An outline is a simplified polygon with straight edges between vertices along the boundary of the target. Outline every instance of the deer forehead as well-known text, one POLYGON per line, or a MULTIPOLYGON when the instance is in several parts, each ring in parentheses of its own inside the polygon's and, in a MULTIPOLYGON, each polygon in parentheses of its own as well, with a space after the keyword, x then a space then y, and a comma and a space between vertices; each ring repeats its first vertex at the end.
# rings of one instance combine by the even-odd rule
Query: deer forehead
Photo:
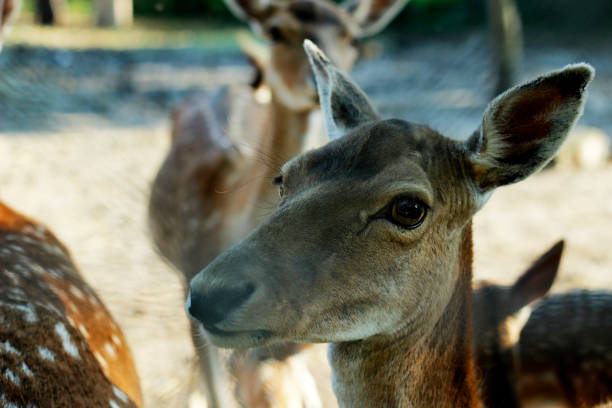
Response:
POLYGON ((306 153, 297 157, 282 167, 283 179, 290 191, 301 186, 308 186, 330 180, 353 181, 354 186, 361 184, 364 188, 374 192, 378 191, 395 190, 402 182, 417 193, 429 206, 434 201, 445 202, 450 201, 450 194, 456 190, 469 192, 469 187, 463 166, 463 154, 457 143, 424 126, 398 120, 387 120, 365 125, 350 134, 333 141, 323 147, 306 153))

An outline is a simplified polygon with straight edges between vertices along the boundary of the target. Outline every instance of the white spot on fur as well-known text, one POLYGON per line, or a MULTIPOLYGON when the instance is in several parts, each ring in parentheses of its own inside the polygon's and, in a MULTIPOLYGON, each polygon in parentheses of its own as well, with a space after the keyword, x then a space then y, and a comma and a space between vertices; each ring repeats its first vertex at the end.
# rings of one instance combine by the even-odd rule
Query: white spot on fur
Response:
POLYGON ((29 304, 25 305, 18 305, 10 303, 0 302, 0 304, 4 305, 10 308, 18 310, 24 313, 24 318, 27 323, 37 323, 38 319, 33 306, 29 304))
POLYGON ((112 399, 109 402, 109 406, 112 408, 120 408, 118 404, 112 399))
POLYGON ((72 341, 71 337, 63 323, 59 322, 54 326, 54 330, 60 338, 62 342, 62 345, 65 351, 70 355, 75 358, 80 358, 79 352, 77 347, 72 341))
POLYGON ((8 246, 9 249, 13 251, 21 253, 25 253, 24 248, 18 245, 12 244, 8 246))
POLYGON ((104 349, 109 357, 114 359, 116 356, 116 352, 114 346, 110 343, 106 342, 104 346, 104 349))
POLYGON ((129 400, 127 396, 122 390, 117 387, 113 385, 113 391, 114 393, 122 402, 127 403, 129 400))
POLYGON ((0 342, 0 351, 2 351, 4 353, 10 353, 15 354, 19 356, 21 355, 21 352, 12 346, 9 341, 5 341, 7 342, 0 342))
POLYGON ((29 367, 25 362, 22 362, 21 369, 26 375, 26 376, 31 377, 33 376, 33 373, 29 367))
POLYGON ((20 284, 20 281, 18 276, 13 272, 9 271, 5 271, 5 275, 8 276, 12 283, 12 284, 16 286, 20 284))
POLYGON ((70 292, 75 296, 80 299, 84 299, 84 295, 82 291, 78 288, 75 286, 70 285, 70 292))
POLYGON ((2 402, 2 407, 5 408, 20 408, 20 407, 14 404, 7 401, 6 396, 5 394, 0 394, 0 402, 2 402))
POLYGON ((102 355, 98 352, 94 352, 94 356, 98 362, 102 367, 105 372, 108 368, 108 364, 107 362, 102 355))
POLYGON ((53 362, 55 361, 55 356, 53 352, 47 348, 40 346, 37 347, 38 352, 43 359, 46 360, 53 362))
POLYGON ((112 340, 115 345, 120 346, 122 343, 121 339, 115 334, 114 333, 111 337, 112 340))
POLYGON ((12 370, 8 369, 7 368, 4 372, 4 377, 11 381, 18 386, 21 385, 21 380, 12 370))
POLYGON ((89 339, 90 336, 85 326, 81 324, 79 324, 78 327, 78 329, 83 336, 87 339, 89 339))

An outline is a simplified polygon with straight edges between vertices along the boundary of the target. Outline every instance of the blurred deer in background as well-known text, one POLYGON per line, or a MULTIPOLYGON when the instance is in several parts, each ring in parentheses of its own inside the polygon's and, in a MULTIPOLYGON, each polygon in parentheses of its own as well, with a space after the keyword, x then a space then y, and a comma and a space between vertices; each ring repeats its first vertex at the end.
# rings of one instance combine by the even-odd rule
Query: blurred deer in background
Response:
POLYGON ((1 51, 3 42, 3 38, 6 33, 9 29, 11 24, 16 20, 18 15, 21 8, 21 0, 0 0, 0 51, 1 51))
POLYGON ((575 290, 566 293, 554 294, 544 300, 535 307, 521 332, 515 352, 519 395, 523 404, 554 401, 562 406, 579 407, 589 407, 612 399, 612 291, 575 290))
POLYGON ((485 406, 503 408, 519 407, 517 388, 517 382, 513 350, 517 342, 522 325, 520 313, 524 307, 546 295, 552 285, 557 274, 565 241, 559 241, 543 255, 536 260, 530 268, 525 271, 513 285, 507 286, 494 284, 487 281, 474 282, 472 295, 473 333, 473 341, 472 345, 475 364, 479 374, 481 398, 485 406))
POLYGON ((485 110, 481 128, 465 141, 453 141, 422 125, 396 120, 381 120, 363 92, 346 76, 337 70, 314 44, 305 41, 315 75, 328 136, 333 140, 323 147, 300 154, 283 166, 277 181, 283 198, 269 218, 244 240, 215 259, 191 281, 187 310, 198 320, 205 336, 218 346, 235 348, 256 347, 280 341, 330 342, 329 357, 334 373, 334 389, 341 407, 413 406, 418 407, 479 407, 471 356, 471 301, 472 257, 471 218, 486 202, 495 189, 524 179, 548 163, 583 110, 586 88, 594 73, 586 64, 573 65, 514 88, 494 100, 485 110))
MULTIPOLYGON (((269 90, 269 100, 261 100, 250 87, 231 86, 211 100, 196 99, 188 101, 174 111, 171 149, 153 183, 149 207, 149 221, 154 242, 162 255, 181 272, 187 282, 220 253, 246 237, 250 231, 260 223, 278 201, 278 192, 272 182, 282 162, 325 140, 319 109, 307 59, 302 47, 303 39, 309 38, 323 48, 340 67, 350 71, 358 55, 358 40, 381 31, 403 7, 408 0, 352 2, 343 6, 324 0, 292 0, 284 1, 226 0, 227 4, 236 16, 248 22, 255 31, 262 34, 270 44, 269 54, 256 61, 261 70, 261 86, 269 90)), ((224 397, 228 392, 215 348, 207 347, 197 332, 192 337, 199 353, 203 372, 210 392, 209 405, 227 407, 233 403, 224 397)), ((253 393, 237 391, 243 396, 253 393)))
POLYGON ((516 315, 522 308, 545 295, 554 281, 559 265, 563 248, 562 240, 540 257, 511 287, 485 283, 476 284, 473 294, 473 346, 475 362, 480 374, 482 398, 485 406, 513 408, 524 406, 549 406, 590 407, 606 401, 612 398, 612 324, 609 317, 612 313, 612 292, 579 290, 551 295, 537 303, 528 316, 516 315))
POLYGON ((75 266, 67 249, 47 228, 0 203, 0 298, 0 405, 4 407, 48 407, 52 406, 75 407, 142 407, 142 398, 138 377, 129 348, 121 331, 95 292, 84 282, 75 266))

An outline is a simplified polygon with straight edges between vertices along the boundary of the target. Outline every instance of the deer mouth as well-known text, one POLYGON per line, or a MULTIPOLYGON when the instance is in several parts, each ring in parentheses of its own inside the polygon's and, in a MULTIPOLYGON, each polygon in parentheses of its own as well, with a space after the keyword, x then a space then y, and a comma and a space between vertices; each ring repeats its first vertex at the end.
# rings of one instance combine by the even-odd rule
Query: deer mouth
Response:
POLYGON ((201 328, 206 338, 216 345, 220 347, 235 348, 254 347, 268 343, 273 336, 272 332, 268 330, 252 330, 244 331, 219 329, 218 327, 205 325, 201 325, 201 328))

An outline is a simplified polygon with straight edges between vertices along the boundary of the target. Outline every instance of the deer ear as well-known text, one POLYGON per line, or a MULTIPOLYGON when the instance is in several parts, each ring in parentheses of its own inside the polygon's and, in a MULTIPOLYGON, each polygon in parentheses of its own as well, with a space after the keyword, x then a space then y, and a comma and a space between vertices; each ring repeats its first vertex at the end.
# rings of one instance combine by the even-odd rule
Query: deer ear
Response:
POLYGON ((224 0, 225 4, 238 19, 251 23, 258 22, 268 16, 271 9, 272 8, 270 0, 224 0))
POLYGON ((342 6, 351 14, 358 24, 361 30, 358 37, 366 37, 374 35, 383 30, 402 10, 409 0, 347 0, 342 6))
POLYGON ((556 277, 559 267, 564 247, 564 240, 560 240, 544 254, 534 262, 530 268, 518 279, 512 287, 510 299, 512 304, 510 306, 513 312, 517 311, 528 304, 544 296, 550 289, 556 277))
POLYGON ((586 96, 585 88, 594 76, 594 69, 589 64, 576 64, 540 77, 533 81, 510 89, 493 100, 485 111, 480 131, 475 132, 465 143, 474 183, 482 193, 487 193, 500 186, 510 184, 524 179, 544 166, 554 156, 581 113, 586 96))
POLYGON ((342 136, 360 125, 380 119, 364 92, 344 74, 337 69, 317 46, 309 40, 305 40, 304 45, 315 79, 321 107, 324 116, 327 133, 331 140, 342 136))

